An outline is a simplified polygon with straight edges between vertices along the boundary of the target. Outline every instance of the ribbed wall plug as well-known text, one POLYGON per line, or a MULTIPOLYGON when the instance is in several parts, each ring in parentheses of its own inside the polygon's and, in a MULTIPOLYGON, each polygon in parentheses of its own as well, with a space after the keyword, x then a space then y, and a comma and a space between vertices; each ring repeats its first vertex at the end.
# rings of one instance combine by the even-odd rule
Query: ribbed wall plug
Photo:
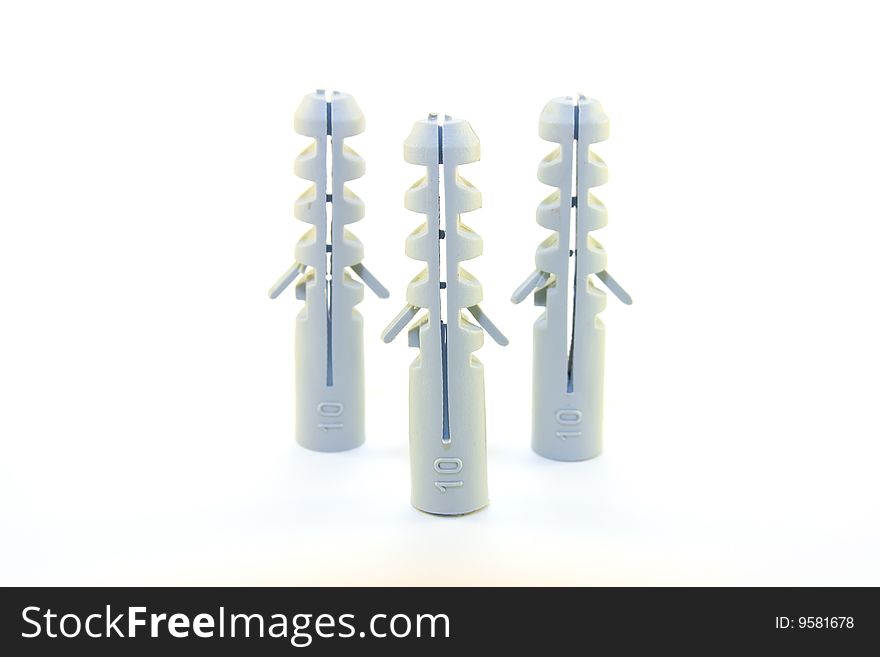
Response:
POLYGON ((604 356, 604 325, 598 315, 606 306, 606 295, 594 285, 591 275, 595 275, 625 304, 631 304, 631 298, 607 272, 605 250, 589 233, 606 225, 607 213, 604 205, 590 193, 590 189, 606 183, 608 175, 604 162, 590 151, 590 144, 608 139, 609 121, 598 101, 579 96, 554 99, 545 106, 540 117, 539 132, 541 139, 560 144, 538 167, 538 179, 543 183, 558 188, 537 207, 537 223, 555 232, 540 244, 536 254, 536 269, 513 294, 512 301, 518 304, 534 291, 535 305, 546 307, 534 325, 532 446, 535 452, 548 458, 566 461, 585 460, 599 455, 602 450, 604 356))
POLYGON ((383 333, 383 341, 390 342, 423 308, 426 312, 408 329, 409 345, 421 350, 410 368, 409 414, 412 506, 429 513, 447 515, 465 514, 488 504, 485 403, 483 366, 473 354, 483 344, 483 328, 502 346, 508 341, 480 309, 482 285, 459 264, 482 254, 482 239, 461 221, 460 214, 481 208, 481 193, 458 174, 458 166, 480 160, 480 143, 468 122, 447 117, 441 121, 434 113, 425 120, 416 122, 404 146, 405 161, 426 167, 426 174, 405 193, 405 208, 426 215, 426 221, 407 238, 405 252, 411 258, 427 262, 427 267, 408 284, 405 307, 383 333), (465 318, 464 308, 480 327, 465 318))
POLYGON ((313 225, 296 244, 294 264, 269 291, 270 298, 275 298, 295 281, 296 298, 306 301, 296 320, 295 354, 296 438, 299 444, 310 449, 327 452, 351 449, 363 443, 365 438, 364 409, 363 318, 354 307, 363 300, 363 285, 349 274, 348 267, 381 298, 388 297, 388 292, 361 263, 364 253, 363 245, 345 226, 364 217, 364 203, 345 186, 345 182, 361 177, 365 170, 364 160, 343 142, 346 138, 364 132, 364 117, 354 99, 347 93, 317 91, 303 98, 295 114, 294 127, 297 133, 314 138, 314 142, 295 159, 295 175, 315 183, 294 203, 295 218, 313 225))

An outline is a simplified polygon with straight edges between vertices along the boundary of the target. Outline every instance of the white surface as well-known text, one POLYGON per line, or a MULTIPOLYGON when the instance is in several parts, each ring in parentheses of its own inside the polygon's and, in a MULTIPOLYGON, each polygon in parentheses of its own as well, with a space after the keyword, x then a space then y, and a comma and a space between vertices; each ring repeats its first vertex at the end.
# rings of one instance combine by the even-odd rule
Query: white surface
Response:
POLYGON ((292 3, 4 4, 0 14, 0 290, 3 299, 0 327, 0 584, 351 583, 637 583, 880 584, 878 346, 880 92, 875 82, 880 47, 865 3, 604 3, 550 1, 500 13, 495 3, 447 3, 377 11, 370 3, 339 2, 332 47, 327 10, 292 3), (402 159, 402 143, 413 121, 433 109, 467 117, 481 137, 482 161, 468 167, 468 177, 484 193, 478 226, 487 246, 471 270, 484 284, 486 310, 510 339, 509 347, 485 346, 491 505, 471 517, 447 519, 420 514, 409 507, 406 393, 410 348, 384 345, 377 335, 400 306, 411 267, 401 247, 413 224, 401 201, 414 172, 402 159), (534 133, 545 100, 574 89, 600 99, 614 124, 612 138, 596 148, 613 173, 602 194, 611 216, 602 240, 636 304, 607 308, 605 455, 592 462, 555 464, 529 449, 531 315, 507 300, 545 231, 534 223, 534 208, 543 191, 534 171, 547 146, 534 133), (390 286, 391 300, 365 298, 368 442, 341 455, 299 449, 293 440, 293 299, 271 302, 265 296, 302 228, 291 215, 302 184, 292 175, 292 159, 308 141, 292 132, 292 116, 301 94, 321 86, 353 93, 367 116, 367 132, 349 141, 369 163, 366 176, 350 185, 366 201, 367 219, 357 227, 373 272, 390 286), (446 29, 458 46, 431 60, 411 36, 429 44, 446 29), (465 48, 460 12, 479 47, 465 48))

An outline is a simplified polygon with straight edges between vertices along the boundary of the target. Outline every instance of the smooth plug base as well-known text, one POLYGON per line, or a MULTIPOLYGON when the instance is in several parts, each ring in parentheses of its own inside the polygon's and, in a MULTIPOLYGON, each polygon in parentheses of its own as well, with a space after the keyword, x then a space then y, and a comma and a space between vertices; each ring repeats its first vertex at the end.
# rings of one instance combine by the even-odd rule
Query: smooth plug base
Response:
POLYGON ((556 437, 551 435, 551 439, 546 439, 533 440, 531 446, 533 451, 538 455, 548 459, 567 462, 573 462, 591 460, 601 455, 603 451, 601 443, 597 445, 591 444, 564 446, 559 445, 556 437))

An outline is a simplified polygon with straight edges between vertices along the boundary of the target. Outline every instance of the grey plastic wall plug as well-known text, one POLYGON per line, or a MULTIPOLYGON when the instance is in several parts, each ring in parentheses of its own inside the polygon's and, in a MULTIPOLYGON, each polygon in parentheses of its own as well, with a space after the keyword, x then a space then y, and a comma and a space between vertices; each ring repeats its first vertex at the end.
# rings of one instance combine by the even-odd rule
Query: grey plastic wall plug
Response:
POLYGON ((539 137, 560 145, 538 165, 538 178, 542 183, 558 188, 537 207, 537 223, 555 232, 540 244, 535 255, 536 269, 512 295, 512 302, 519 303, 533 292, 535 305, 546 308, 535 322, 533 337, 533 372, 532 449, 546 458, 564 461, 575 461, 593 458, 602 452, 605 328, 598 315, 606 306, 606 295, 592 281, 594 275, 625 304, 631 304, 631 298, 606 270, 606 252, 590 233, 608 224, 606 207, 589 191, 607 181, 608 171, 604 162, 590 150, 590 145, 609 138, 609 122, 599 102, 581 96, 552 99, 543 109, 539 123, 539 137))
POLYGON ((482 238, 462 222, 460 215, 481 208, 481 192, 459 175, 458 166, 480 160, 480 140, 466 121, 433 115, 415 123, 404 145, 405 161, 425 167, 425 175, 405 193, 405 208, 426 215, 426 221, 406 238, 406 255, 427 263, 426 268, 409 283, 406 295, 407 305, 383 332, 383 341, 390 341, 424 310, 408 330, 408 345, 419 348, 419 354, 410 367, 409 396, 409 418, 412 506, 432 514, 455 515, 468 513, 488 505, 485 395, 483 366, 473 353, 483 345, 483 328, 498 344, 507 345, 507 340, 479 307, 483 295, 480 283, 459 264, 482 254, 482 238), (475 323, 466 318, 465 309, 475 323))
POLYGON ((295 160, 295 175, 315 183, 294 203, 295 218, 313 225, 296 244, 294 263, 269 290, 269 298, 275 298, 294 282, 295 297, 306 302, 296 318, 295 356, 296 440, 304 448, 326 452, 346 450, 361 445, 365 441, 364 395, 363 319, 355 306, 363 300, 363 285, 352 276, 351 271, 382 299, 388 297, 388 292, 361 262, 364 255, 363 245, 345 226, 364 218, 364 203, 345 186, 346 182, 361 177, 365 171, 365 161, 345 143, 345 139, 363 132, 365 125, 363 114, 352 96, 339 92, 319 90, 303 98, 295 114, 294 125, 296 132, 315 140, 295 160))

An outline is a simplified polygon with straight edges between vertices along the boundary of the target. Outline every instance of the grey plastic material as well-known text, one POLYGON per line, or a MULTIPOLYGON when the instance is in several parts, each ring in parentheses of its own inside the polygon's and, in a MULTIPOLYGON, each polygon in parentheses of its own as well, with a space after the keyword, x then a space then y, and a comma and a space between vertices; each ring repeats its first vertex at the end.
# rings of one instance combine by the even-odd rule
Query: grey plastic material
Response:
POLYGON ((537 207, 537 223, 555 232, 539 246, 536 255, 536 269, 512 295, 512 302, 519 303, 534 291, 535 304, 546 308, 534 325, 532 446, 535 452, 548 458, 565 461, 585 460, 599 455, 602 450, 604 356, 604 325, 598 315, 606 306, 606 295, 594 285, 591 276, 595 274, 623 303, 630 304, 632 299, 607 272, 605 250, 589 233, 607 224, 607 213, 604 205, 590 193, 591 188, 604 184, 608 178, 606 164, 590 150, 590 144, 608 139, 609 121, 598 101, 579 96, 554 99, 546 105, 540 117, 539 134, 544 139, 560 145, 538 165, 539 181, 558 188, 537 207))
POLYGON ((479 160, 480 154, 479 140, 467 122, 446 117, 442 120, 432 113, 427 120, 416 122, 404 146, 405 161, 425 167, 426 175, 406 191, 405 208, 426 215, 426 221, 406 239, 406 255, 428 265, 407 287, 407 305, 382 334, 388 343, 422 312, 408 332, 408 345, 419 348, 419 355, 411 365, 409 399, 410 421, 411 499, 413 506, 428 513, 447 515, 467 514, 488 504, 485 403, 483 366, 473 353, 483 345, 483 328, 502 345, 508 342, 478 305, 482 298, 482 285, 459 264, 482 254, 482 239, 461 221, 461 214, 481 208, 481 193, 458 174, 458 166, 479 160), (464 315, 465 308, 476 324, 464 315))
POLYGON ((363 321, 355 306, 363 300, 363 285, 352 277, 346 268, 351 268, 379 297, 388 297, 388 292, 362 264, 363 244, 345 227, 364 217, 364 206, 360 199, 345 186, 345 182, 361 177, 366 169, 363 159, 343 142, 346 138, 364 132, 364 118, 354 99, 348 94, 319 90, 304 97, 295 115, 294 127, 297 132, 315 139, 295 160, 296 176, 315 182, 295 203, 295 217, 312 225, 295 246, 295 262, 269 291, 270 298, 275 298, 295 281, 296 298, 306 301, 296 320, 295 354, 296 360, 296 441, 305 448, 328 452, 350 449, 364 443, 364 388, 363 321))

